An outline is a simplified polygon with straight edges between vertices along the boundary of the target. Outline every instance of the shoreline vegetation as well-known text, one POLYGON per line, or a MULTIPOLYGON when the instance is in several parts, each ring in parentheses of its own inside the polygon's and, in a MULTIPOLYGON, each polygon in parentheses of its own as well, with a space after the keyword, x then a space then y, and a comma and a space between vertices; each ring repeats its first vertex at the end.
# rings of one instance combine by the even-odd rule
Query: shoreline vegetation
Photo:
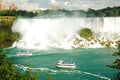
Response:
POLYGON ((19 34, 13 33, 12 33, 11 29, 12 25, 16 18, 14 15, 14 17, 12 16, 0 16, 0 48, 6 48, 11 46, 13 42, 17 40, 19 38, 19 34))
POLYGON ((31 70, 27 69, 29 70, 26 70, 24 74, 23 73, 18 71, 11 60, 7 59, 6 52, 6 51, 4 48, 3 50, 0 54, 0 80, 38 80, 39 74, 40 76, 40 71, 36 71, 33 73, 32 74, 31 70))
MULTIPOLYGON (((118 51, 113 53, 112 56, 113 56, 117 57, 113 63, 112 65, 108 65, 106 66, 111 68, 120 70, 120 41, 118 41, 117 44, 118 44, 117 49, 118 51)), ((116 74, 113 80, 120 80, 120 71, 117 73, 116 74)))

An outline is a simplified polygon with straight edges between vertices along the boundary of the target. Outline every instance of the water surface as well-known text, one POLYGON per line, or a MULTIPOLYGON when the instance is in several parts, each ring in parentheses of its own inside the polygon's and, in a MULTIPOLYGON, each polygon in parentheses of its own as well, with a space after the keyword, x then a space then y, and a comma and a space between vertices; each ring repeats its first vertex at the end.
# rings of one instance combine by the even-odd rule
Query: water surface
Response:
POLYGON ((49 74, 55 80, 109 80, 114 77, 116 72, 118 72, 118 70, 116 69, 112 69, 105 66, 107 65, 111 65, 114 61, 117 58, 113 56, 112 57, 112 53, 116 51, 116 49, 112 48, 105 48, 87 49, 73 49, 69 50, 61 49, 53 49, 37 51, 35 50, 29 50, 34 54, 31 56, 16 56, 16 52, 21 50, 22 49, 12 48, 7 50, 7 58, 13 60, 14 64, 16 64, 18 68, 20 71, 24 71, 26 67, 31 66, 32 66, 32 71, 34 72, 36 70, 41 70, 41 73, 39 77, 39 80, 46 80, 49 74), (76 68, 74 69, 59 69, 55 67, 56 64, 58 60, 70 61, 74 61, 76 64, 76 68))

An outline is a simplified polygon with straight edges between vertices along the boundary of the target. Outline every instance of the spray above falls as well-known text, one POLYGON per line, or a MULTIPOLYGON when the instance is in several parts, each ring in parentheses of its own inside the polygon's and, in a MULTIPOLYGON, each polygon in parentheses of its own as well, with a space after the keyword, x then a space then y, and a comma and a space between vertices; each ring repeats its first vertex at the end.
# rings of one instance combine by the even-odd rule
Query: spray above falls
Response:
MULTIPOLYGON (((102 39, 104 37, 108 39, 116 41, 117 40, 120 38, 120 17, 114 18, 115 17, 111 18, 42 18, 38 19, 34 18, 24 19, 21 18, 16 20, 13 25, 12 27, 12 31, 15 32, 20 33, 20 36, 19 41, 14 43, 13 46, 30 49, 39 49, 54 48, 64 48, 81 47, 78 45, 83 44, 84 46, 85 47, 91 47, 90 42, 80 37, 77 33, 81 28, 90 28, 94 33, 94 35, 97 40, 102 39), (76 44, 75 43, 76 38, 84 40, 83 41, 83 42, 76 44)), ((97 41, 94 45, 98 44, 97 41)), ((97 47, 96 45, 95 47, 97 47)))

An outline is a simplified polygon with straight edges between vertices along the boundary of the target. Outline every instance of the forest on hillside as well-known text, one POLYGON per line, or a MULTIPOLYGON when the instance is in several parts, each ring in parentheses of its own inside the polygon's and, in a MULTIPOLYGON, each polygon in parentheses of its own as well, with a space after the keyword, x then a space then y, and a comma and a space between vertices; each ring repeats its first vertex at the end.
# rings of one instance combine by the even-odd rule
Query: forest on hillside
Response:
POLYGON ((63 9, 57 10, 47 10, 39 12, 39 15, 59 15, 71 17, 71 16, 74 17, 116 17, 120 16, 120 7, 108 7, 103 9, 97 10, 96 10, 89 8, 87 11, 83 10, 67 10, 63 9))
POLYGON ((23 10, 14 11, 10 10, 0 11, 0 16, 14 16, 19 17, 19 16, 23 17, 27 17, 42 16, 49 15, 49 16, 53 15, 57 15, 68 16, 68 17, 72 16, 75 17, 73 16, 80 17, 115 17, 120 16, 120 7, 118 6, 116 7, 109 7, 102 9, 96 10, 89 8, 87 11, 83 10, 68 10, 64 9, 54 10, 49 10, 49 9, 41 11, 42 10, 35 11, 37 12, 33 11, 34 12, 30 11, 32 12, 28 11, 30 12, 23 10))

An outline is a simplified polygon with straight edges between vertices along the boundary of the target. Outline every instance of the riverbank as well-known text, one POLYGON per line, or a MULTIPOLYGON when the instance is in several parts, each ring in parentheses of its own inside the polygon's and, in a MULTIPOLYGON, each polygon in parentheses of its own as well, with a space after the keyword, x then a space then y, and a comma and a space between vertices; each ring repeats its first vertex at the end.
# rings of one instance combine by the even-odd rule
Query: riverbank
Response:
POLYGON ((19 37, 20 36, 16 33, 12 33, 11 28, 13 24, 17 17, 13 16, 0 16, 0 48, 3 48, 10 47, 14 41, 16 41, 19 37))

